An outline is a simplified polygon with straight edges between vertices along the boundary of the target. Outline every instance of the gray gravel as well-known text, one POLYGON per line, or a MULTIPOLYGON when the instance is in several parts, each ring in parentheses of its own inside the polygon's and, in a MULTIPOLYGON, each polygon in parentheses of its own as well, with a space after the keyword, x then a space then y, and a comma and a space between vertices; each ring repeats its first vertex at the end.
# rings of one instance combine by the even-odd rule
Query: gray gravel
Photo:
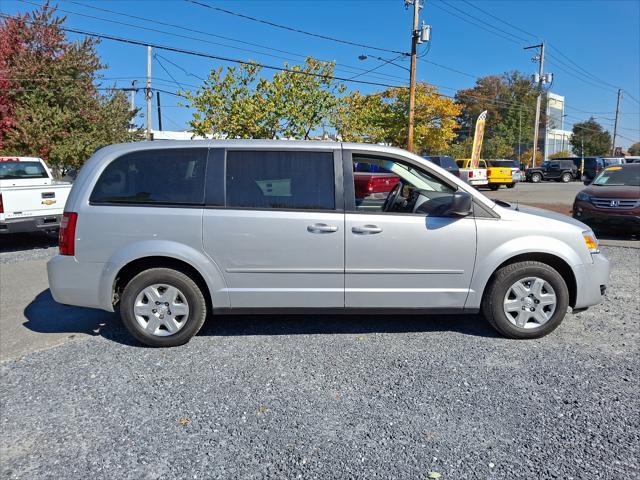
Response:
POLYGON ((0 264, 17 263, 41 259, 48 259, 58 253, 57 240, 55 236, 44 234, 35 233, 33 234, 8 234, 0 235, 0 264))
POLYGON ((1 477, 10 478, 427 478, 430 471, 440 473, 443 478, 576 478, 626 479, 640 476, 640 388, 640 307, 637 295, 640 261, 637 249, 605 249, 614 266, 611 290, 603 305, 568 318, 551 336, 536 341, 512 341, 499 337, 478 317, 223 317, 208 326, 188 345, 172 349, 147 349, 132 343, 116 320, 88 340, 79 340, 2 364, 0 390, 2 412, 0 430, 1 477))

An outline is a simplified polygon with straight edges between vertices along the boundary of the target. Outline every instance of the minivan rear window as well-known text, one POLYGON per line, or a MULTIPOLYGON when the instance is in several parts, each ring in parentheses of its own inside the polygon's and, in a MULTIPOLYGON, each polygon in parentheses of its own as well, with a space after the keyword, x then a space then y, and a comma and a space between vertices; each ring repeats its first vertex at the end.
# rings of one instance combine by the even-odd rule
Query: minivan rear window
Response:
POLYGON ((335 209, 335 188, 333 154, 328 152, 282 151, 232 151, 227 151, 226 166, 226 207, 231 208, 294 209, 331 210, 335 209))
POLYGON ((171 205, 201 205, 204 201, 204 190, 207 153, 207 148, 185 148, 183 149, 153 149, 134 152, 122 156, 111 162, 101 174, 90 197, 91 204, 148 204, 171 205))

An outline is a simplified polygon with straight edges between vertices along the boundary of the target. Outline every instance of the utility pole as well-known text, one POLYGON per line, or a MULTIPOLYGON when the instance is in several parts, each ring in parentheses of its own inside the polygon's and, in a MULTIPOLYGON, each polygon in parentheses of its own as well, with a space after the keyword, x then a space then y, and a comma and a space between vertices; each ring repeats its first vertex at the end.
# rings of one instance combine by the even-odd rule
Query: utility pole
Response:
POLYGON ((160 92, 156 91, 157 104, 158 120, 158 130, 161 131, 163 130, 162 125, 161 107, 160 96, 160 92))
POLYGON ((543 89, 543 85, 545 80, 543 72, 544 66, 544 55, 545 45, 543 41, 541 44, 527 47, 524 48, 525 50, 537 48, 541 49, 538 57, 539 67, 539 71, 536 79, 539 91, 536 102, 536 108, 534 132, 532 162, 532 167, 536 167, 536 153, 538 144, 539 126, 541 105, 543 89))
POLYGON ((137 84, 137 80, 132 80, 131 84, 130 95, 130 111, 134 113, 136 109, 135 104, 135 95, 137 90, 135 86, 137 84))
MULTIPOLYGON (((416 70, 417 54, 417 48, 419 36, 419 18, 420 0, 413 0, 413 24, 411 38, 411 53, 410 76, 409 106, 408 119, 408 136, 407 149, 411 152, 413 152, 414 146, 414 125, 415 103, 416 70)), ((408 1, 405 0, 405 5, 408 5, 408 1)))
POLYGON ((613 156, 615 155, 616 141, 617 132, 618 126, 619 114, 619 110, 620 102, 622 94, 622 89, 618 89, 617 98, 616 110, 614 126, 613 141, 612 145, 611 154, 613 156))
POLYGON ((147 48, 147 76, 145 92, 147 121, 146 140, 149 141, 153 140, 151 128, 152 129, 151 113, 152 107, 151 73, 152 49, 149 45, 147 48))

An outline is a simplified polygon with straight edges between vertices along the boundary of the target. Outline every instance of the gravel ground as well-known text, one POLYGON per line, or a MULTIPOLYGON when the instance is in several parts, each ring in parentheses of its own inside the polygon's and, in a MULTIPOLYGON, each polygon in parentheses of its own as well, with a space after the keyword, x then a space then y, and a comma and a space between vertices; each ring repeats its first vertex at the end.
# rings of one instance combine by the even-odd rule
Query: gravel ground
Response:
POLYGON ((535 341, 512 341, 499 337, 478 317, 220 317, 187 345, 172 349, 145 349, 130 341, 117 320, 93 337, 29 355, 0 365, 2 408, 0 446, 2 478, 368 478, 452 478, 575 478, 628 479, 640 476, 640 389, 640 308, 637 294, 640 262, 637 249, 604 248, 614 267, 610 292, 602 305, 568 318, 551 336, 535 341))
POLYGON ((51 235, 37 234, 20 234, 0 235, 0 264, 15 263, 40 259, 47 259, 57 254, 58 250, 57 246, 58 242, 56 237, 51 235))

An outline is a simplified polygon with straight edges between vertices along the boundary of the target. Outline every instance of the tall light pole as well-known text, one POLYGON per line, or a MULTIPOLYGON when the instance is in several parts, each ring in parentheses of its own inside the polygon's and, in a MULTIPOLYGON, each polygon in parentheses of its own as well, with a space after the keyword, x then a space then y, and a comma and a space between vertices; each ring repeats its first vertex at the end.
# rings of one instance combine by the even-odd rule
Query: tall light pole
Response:
POLYGON ((146 140, 150 141, 153 139, 152 132, 152 121, 151 117, 152 103, 151 76, 152 49, 150 45, 147 48, 147 75, 145 92, 146 104, 147 123, 146 140))

